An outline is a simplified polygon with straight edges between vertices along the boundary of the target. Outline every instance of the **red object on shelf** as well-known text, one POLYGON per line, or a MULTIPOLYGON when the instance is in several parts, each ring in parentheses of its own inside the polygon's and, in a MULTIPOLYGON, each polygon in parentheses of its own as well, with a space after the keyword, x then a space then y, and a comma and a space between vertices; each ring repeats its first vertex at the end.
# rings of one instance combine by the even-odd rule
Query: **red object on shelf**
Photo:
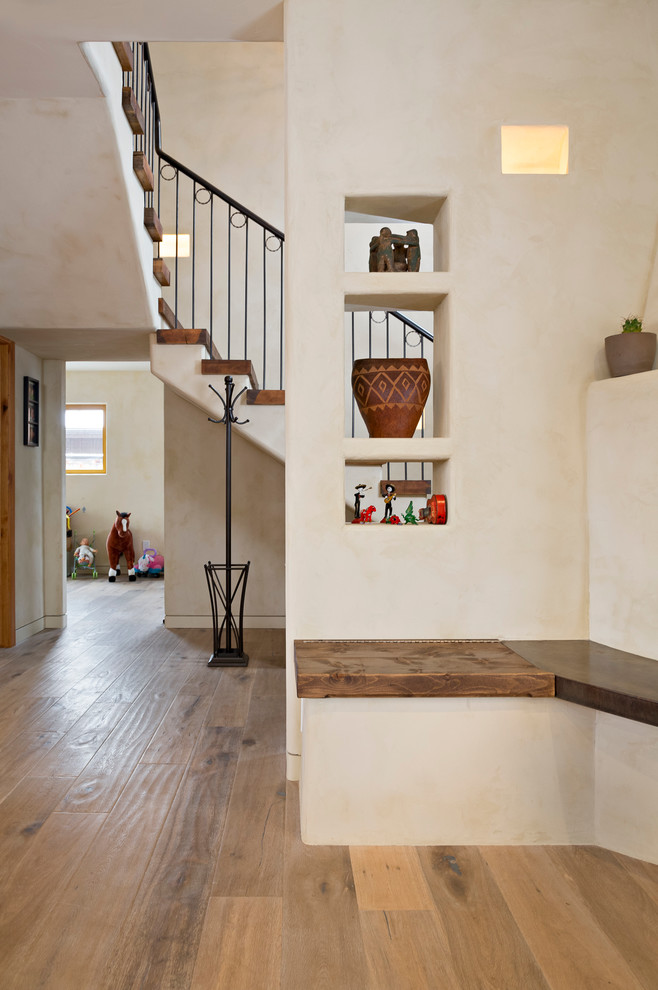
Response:
POLYGON ((447 520, 447 500, 445 495, 441 494, 435 494, 428 499, 426 507, 419 511, 419 518, 431 524, 444 525, 447 520))

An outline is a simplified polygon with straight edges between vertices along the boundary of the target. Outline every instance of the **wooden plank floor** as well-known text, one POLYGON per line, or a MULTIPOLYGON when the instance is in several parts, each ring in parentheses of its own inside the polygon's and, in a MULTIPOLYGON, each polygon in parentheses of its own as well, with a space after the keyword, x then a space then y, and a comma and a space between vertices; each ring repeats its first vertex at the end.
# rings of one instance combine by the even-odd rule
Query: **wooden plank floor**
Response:
POLYGON ((382 848, 308 847, 300 842, 297 786, 285 783, 283 632, 252 630, 247 646, 252 660, 246 669, 209 669, 210 631, 163 629, 162 581, 146 580, 133 584, 82 579, 69 583, 69 624, 66 630, 49 630, 0 655, 0 984, 4 990, 188 990, 456 990, 657 990, 658 867, 592 847, 483 847, 382 848))

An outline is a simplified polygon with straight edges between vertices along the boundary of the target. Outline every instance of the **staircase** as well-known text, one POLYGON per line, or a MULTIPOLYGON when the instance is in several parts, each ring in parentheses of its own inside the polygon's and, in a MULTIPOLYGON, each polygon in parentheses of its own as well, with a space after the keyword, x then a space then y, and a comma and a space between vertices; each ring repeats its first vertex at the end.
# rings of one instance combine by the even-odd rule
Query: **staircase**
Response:
POLYGON ((112 42, 123 73, 122 108, 133 135, 132 168, 144 192, 143 224, 154 246, 153 275, 159 288, 158 313, 163 326, 150 338, 151 372, 176 392, 214 417, 217 413, 217 400, 208 385, 213 384, 222 392, 224 376, 233 376, 237 393, 245 389, 237 405, 249 405, 248 423, 237 428, 251 441, 278 460, 284 460, 283 317, 283 233, 166 153, 161 146, 161 121, 148 43, 112 42), (273 378, 276 388, 266 387, 273 378))

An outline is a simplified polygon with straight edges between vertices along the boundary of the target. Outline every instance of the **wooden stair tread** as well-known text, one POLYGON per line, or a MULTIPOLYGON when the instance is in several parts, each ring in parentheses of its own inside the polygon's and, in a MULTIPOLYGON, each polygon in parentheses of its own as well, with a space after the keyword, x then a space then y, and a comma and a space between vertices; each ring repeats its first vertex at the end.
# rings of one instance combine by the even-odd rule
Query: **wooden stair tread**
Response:
POLYGON ((251 360, 221 360, 211 359, 202 361, 202 374, 206 375, 237 376, 248 376, 253 389, 258 391, 259 387, 258 382, 251 360))
POLYGON ((154 242, 160 242, 163 238, 163 227, 157 213, 153 207, 145 207, 144 212, 144 225, 148 232, 154 242))
POLYGON ((171 279, 171 274, 168 267, 162 258, 155 258, 153 262, 153 275, 161 286, 166 287, 170 285, 171 279))
POLYGON ((153 174, 146 155, 145 151, 135 151, 133 154, 133 169, 144 191, 149 192, 154 191, 154 185, 153 174))
POLYGON ((145 131, 145 123, 143 114, 133 90, 129 85, 122 88, 122 106, 126 117, 134 135, 143 135, 145 131))
POLYGON ((183 325, 176 318, 174 312, 164 299, 161 296, 158 300, 158 311, 163 320, 167 323, 170 328, 178 330, 183 330, 183 325))
POLYGON ((112 42, 112 45, 124 72, 133 72, 133 52, 130 43, 126 42, 112 42))
MULTIPOLYGON (((210 333, 205 329, 193 329, 178 327, 179 328, 163 329, 157 330, 156 340, 158 344, 169 345, 186 345, 190 344, 203 345, 210 354, 210 333)), ((213 351, 217 360, 221 359, 213 343, 213 351)))
POLYGON ((246 395, 246 405, 259 405, 278 406, 285 405, 285 390, 257 389, 248 389, 246 395))
POLYGON ((550 671, 542 670, 516 653, 503 643, 495 641, 417 641, 297 640, 294 645, 298 697, 309 698, 348 697, 552 697, 555 693, 555 677, 550 671))

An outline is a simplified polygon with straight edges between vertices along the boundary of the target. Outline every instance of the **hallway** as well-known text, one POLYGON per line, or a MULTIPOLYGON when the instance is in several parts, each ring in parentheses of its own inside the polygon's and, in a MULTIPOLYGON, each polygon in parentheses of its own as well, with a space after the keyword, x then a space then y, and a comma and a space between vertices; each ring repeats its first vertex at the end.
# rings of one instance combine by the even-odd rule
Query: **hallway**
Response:
POLYGON ((303 846, 299 838, 297 785, 285 783, 283 630, 250 630, 246 634, 249 668, 208 669, 211 631, 164 629, 161 580, 116 583, 82 578, 69 584, 69 624, 65 630, 48 630, 0 654, 0 966, 3 988, 63 990, 200 990, 408 990, 577 990, 604 987, 652 990, 658 985, 655 934, 658 929, 658 867, 591 847, 352 848, 303 846))

